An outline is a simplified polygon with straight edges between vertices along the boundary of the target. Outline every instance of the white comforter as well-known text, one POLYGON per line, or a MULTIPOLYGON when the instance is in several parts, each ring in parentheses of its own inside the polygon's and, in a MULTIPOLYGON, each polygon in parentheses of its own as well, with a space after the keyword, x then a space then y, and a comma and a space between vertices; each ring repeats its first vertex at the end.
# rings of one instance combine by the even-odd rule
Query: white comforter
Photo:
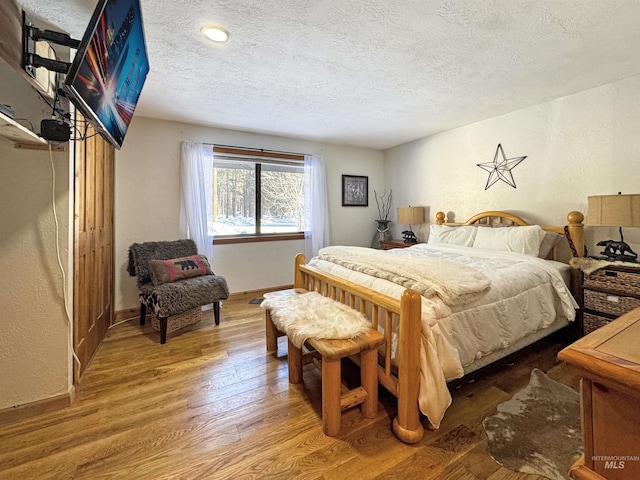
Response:
MULTIPOLYGON (((438 429, 442 416, 452 401, 445 381, 463 376, 463 368, 475 360, 500 349, 507 348, 529 334, 547 327, 559 317, 568 320, 574 320, 577 305, 557 269, 550 262, 524 254, 487 250, 451 245, 419 244, 409 248, 390 250, 387 254, 427 256, 465 265, 478 270, 490 279, 491 287, 484 296, 468 304, 449 307, 436 297, 430 299, 422 298, 422 326, 421 377, 419 403, 421 411, 427 416, 434 427, 438 429)), ((404 287, 385 280, 369 276, 314 257, 309 263, 322 270, 396 298, 401 297, 404 287)))

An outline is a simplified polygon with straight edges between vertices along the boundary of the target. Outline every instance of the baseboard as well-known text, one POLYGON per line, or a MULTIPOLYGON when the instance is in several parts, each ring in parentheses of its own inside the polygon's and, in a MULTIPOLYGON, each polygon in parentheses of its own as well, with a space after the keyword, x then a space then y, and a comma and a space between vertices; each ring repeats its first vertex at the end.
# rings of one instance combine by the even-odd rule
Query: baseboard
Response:
POLYGON ((140 307, 134 308, 126 309, 115 312, 113 323, 113 325, 135 318, 139 318, 140 314, 140 307))
POLYGON ((279 286, 248 291, 238 292, 231 293, 229 297, 230 300, 245 296, 252 296, 261 297, 265 293, 279 290, 283 290, 293 288, 293 285, 286 285, 284 286, 279 286))
POLYGON ((0 425, 11 423, 28 418, 68 407, 73 403, 75 396, 75 388, 73 385, 68 393, 29 403, 7 408, 0 410, 0 425))

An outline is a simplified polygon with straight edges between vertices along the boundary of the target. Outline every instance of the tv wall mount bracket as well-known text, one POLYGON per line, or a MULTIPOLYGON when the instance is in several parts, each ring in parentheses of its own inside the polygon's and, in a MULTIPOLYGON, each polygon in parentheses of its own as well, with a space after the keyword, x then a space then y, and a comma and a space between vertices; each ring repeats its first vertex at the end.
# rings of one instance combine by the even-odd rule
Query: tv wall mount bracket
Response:
POLYGON ((51 71, 64 74, 67 74, 71 64, 67 62, 45 58, 36 53, 36 43, 39 41, 45 41, 76 49, 79 47, 81 42, 70 37, 68 34, 49 30, 41 30, 33 25, 26 16, 23 10, 23 27, 22 31, 23 35, 23 50, 22 61, 24 70, 34 79, 36 75, 35 70, 39 67, 43 67, 51 71))

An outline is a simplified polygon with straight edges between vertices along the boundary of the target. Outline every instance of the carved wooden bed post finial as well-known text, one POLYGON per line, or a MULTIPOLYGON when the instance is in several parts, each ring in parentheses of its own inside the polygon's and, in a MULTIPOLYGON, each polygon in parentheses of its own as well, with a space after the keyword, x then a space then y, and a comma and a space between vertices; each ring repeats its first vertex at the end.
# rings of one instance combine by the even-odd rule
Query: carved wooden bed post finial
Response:
POLYGON ((567 227, 577 255, 580 257, 584 256, 584 215, 577 211, 572 211, 567 216, 568 223, 567 227))
POLYGON ((436 221, 437 225, 442 225, 446 222, 445 221, 446 216, 444 212, 440 211, 436 213, 436 221))

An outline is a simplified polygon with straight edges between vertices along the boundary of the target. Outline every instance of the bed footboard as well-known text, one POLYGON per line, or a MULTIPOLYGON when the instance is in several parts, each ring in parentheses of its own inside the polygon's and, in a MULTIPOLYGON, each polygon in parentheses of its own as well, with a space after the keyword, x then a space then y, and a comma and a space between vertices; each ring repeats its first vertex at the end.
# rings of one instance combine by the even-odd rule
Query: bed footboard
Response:
POLYGON ((295 259, 294 286, 318 293, 358 310, 369 317, 373 327, 384 332, 385 340, 384 349, 378 369, 378 381, 398 399, 398 411, 393 423, 394 434, 405 443, 416 443, 422 439, 424 431, 420 418, 418 402, 420 371, 421 321, 421 300, 418 293, 410 289, 406 289, 399 300, 355 284, 307 265, 304 254, 298 254, 295 259), (396 363, 392 365, 391 347, 393 330, 398 331, 396 363))

